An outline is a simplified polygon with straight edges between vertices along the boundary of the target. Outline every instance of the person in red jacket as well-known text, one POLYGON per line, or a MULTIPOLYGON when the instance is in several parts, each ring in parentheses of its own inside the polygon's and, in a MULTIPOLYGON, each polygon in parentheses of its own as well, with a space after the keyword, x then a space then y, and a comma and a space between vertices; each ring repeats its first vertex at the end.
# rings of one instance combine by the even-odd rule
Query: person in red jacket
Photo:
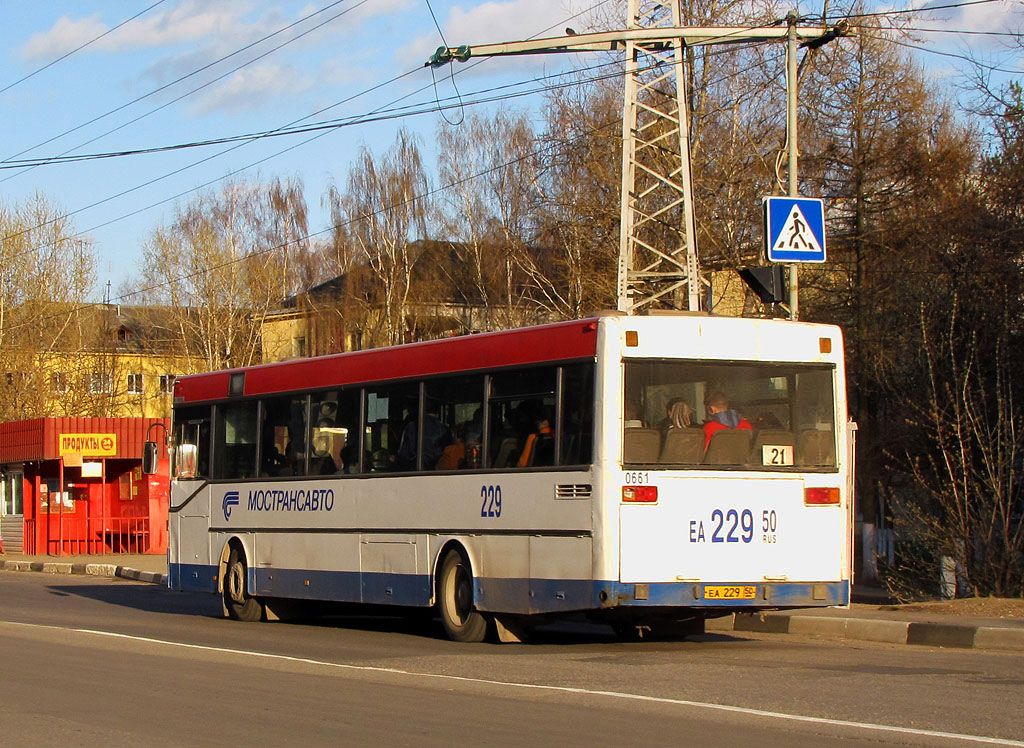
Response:
POLYGON ((722 429, 743 429, 752 430, 752 425, 735 410, 730 408, 726 395, 721 391, 715 391, 705 403, 708 414, 707 419, 703 425, 705 440, 704 448, 706 452, 714 433, 722 429))

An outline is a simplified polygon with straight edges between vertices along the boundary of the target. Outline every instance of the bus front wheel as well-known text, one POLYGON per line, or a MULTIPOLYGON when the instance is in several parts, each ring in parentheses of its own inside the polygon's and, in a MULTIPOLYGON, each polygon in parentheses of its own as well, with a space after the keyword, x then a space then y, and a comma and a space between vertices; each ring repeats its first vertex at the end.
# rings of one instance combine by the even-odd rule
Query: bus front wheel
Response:
POLYGON ((473 577, 468 563, 460 552, 452 550, 446 555, 442 563, 439 588, 439 606, 442 622, 448 637, 454 641, 465 642, 482 642, 486 636, 487 622, 484 616, 473 608, 473 577))
POLYGON ((223 582, 223 596, 224 606, 228 616, 234 620, 253 622, 261 620, 263 613, 263 606, 258 599, 250 595, 247 586, 247 569, 244 558, 237 548, 232 548, 229 557, 223 582))

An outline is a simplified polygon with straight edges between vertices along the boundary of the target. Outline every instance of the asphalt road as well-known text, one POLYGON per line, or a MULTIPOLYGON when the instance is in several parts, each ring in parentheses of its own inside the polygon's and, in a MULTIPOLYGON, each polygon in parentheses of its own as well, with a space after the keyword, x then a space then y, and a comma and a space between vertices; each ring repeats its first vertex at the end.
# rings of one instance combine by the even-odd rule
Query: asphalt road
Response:
POLYGON ((443 639, 436 624, 413 623, 392 618, 344 617, 304 624, 243 624, 222 620, 216 598, 172 593, 156 586, 111 579, 0 572, 0 730, 5 745, 57 746, 354 745, 632 746, 637 745, 765 746, 872 745, 982 745, 970 736, 997 738, 994 744, 1024 744, 1024 654, 802 639, 792 635, 709 635, 686 641, 620 643, 596 627, 564 625, 525 645, 455 644, 443 639))

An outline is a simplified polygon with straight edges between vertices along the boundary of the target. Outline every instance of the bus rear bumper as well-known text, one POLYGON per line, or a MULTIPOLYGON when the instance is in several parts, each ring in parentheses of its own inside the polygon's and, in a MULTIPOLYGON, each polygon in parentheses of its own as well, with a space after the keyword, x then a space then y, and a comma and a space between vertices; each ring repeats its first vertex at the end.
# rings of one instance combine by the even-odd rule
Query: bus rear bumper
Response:
POLYGON ((804 607, 823 607, 849 605, 850 599, 850 584, 848 580, 834 582, 703 582, 639 583, 604 582, 597 584, 595 607, 604 609, 618 607, 668 607, 738 609, 804 607))

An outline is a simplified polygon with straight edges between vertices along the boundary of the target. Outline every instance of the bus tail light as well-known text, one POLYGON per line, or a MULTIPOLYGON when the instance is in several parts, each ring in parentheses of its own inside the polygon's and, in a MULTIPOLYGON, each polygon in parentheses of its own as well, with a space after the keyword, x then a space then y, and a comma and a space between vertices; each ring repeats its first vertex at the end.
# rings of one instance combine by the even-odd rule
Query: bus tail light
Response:
POLYGON ((839 488, 833 487, 816 487, 812 488, 805 488, 804 495, 804 501, 805 505, 838 505, 840 502, 840 492, 839 488))
POLYGON ((658 491, 656 486, 644 485, 646 486, 622 486, 622 498, 623 502, 638 503, 655 503, 658 499, 658 491))

